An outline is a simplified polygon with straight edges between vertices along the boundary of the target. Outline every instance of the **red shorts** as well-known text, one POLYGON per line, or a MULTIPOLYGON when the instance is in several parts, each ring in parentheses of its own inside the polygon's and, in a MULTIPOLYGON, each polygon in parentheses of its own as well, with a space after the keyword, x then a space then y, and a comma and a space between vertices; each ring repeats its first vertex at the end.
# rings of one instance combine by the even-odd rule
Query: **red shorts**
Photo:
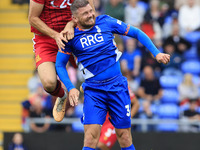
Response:
POLYGON ((35 56, 36 67, 38 67, 41 63, 46 62, 56 62, 56 58, 58 50, 58 45, 57 47, 56 41, 48 36, 44 36, 36 35, 35 36, 33 39, 35 56))
MULTIPOLYGON (((58 50, 58 47, 56 41, 48 36, 35 35, 35 37, 33 39, 35 56, 36 68, 41 64, 44 62, 54 62, 55 64, 56 60, 58 50)), ((70 63, 72 64, 74 68, 77 68, 77 66, 75 62, 74 57, 71 55, 69 59, 70 63)))
POLYGON ((117 135, 116 137, 115 129, 114 127, 108 119, 104 122, 104 123, 101 129, 101 132, 99 142, 103 143, 110 149, 111 149, 117 140, 117 135))

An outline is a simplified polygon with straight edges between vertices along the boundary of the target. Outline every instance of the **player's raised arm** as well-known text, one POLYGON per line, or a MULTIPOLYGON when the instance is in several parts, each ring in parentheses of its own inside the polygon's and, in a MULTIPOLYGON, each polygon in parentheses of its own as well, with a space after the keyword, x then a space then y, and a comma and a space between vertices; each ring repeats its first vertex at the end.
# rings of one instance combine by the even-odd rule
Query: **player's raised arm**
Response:
POLYGON ((94 1, 95 0, 88 0, 89 3, 95 12, 94 1))
POLYGON ((153 55, 159 63, 162 63, 167 64, 170 60, 170 55, 168 54, 161 53, 156 47, 151 40, 144 32, 139 29, 129 25, 121 21, 116 19, 109 16, 106 16, 105 18, 108 26, 112 32, 113 33, 119 34, 127 36, 134 38, 135 38, 143 44, 153 55))
POLYGON ((57 54, 56 65, 55 63, 57 73, 62 82, 63 82, 69 93, 69 97, 70 105, 73 106, 77 105, 78 104, 79 92, 74 86, 70 80, 68 74, 67 70, 66 69, 66 65, 69 59, 70 55, 70 52, 69 54, 65 53, 59 51, 57 54))
POLYGON ((135 38, 143 44, 153 55, 159 63, 167 64, 170 60, 170 55, 168 54, 161 53, 156 47, 151 40, 144 32, 139 29, 136 28, 132 26, 130 26, 130 28, 127 34, 127 36, 129 36, 135 38))

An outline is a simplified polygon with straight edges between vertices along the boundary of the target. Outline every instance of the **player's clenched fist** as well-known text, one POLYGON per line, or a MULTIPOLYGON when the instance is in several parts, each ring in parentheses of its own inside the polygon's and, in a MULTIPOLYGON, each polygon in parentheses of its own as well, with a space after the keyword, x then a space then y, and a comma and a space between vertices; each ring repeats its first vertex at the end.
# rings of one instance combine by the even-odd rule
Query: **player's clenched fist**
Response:
POLYGON ((168 64, 170 61, 170 55, 168 54, 160 53, 156 55, 156 58, 157 62, 165 64, 168 64))
POLYGON ((75 88, 74 88, 70 90, 69 95, 69 101, 71 106, 79 105, 78 104, 79 94, 80 92, 75 88))

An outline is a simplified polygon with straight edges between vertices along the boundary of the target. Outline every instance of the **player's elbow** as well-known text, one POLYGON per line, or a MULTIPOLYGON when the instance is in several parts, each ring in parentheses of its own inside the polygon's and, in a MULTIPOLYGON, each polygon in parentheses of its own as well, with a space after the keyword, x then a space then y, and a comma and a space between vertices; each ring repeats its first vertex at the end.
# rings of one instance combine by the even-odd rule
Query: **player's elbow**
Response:
POLYGON ((31 24, 33 19, 32 20, 33 17, 30 13, 28 16, 29 24, 31 24))
POLYGON ((36 24, 37 17, 35 17, 31 15, 28 16, 29 24, 32 26, 34 26, 35 22, 36 24))

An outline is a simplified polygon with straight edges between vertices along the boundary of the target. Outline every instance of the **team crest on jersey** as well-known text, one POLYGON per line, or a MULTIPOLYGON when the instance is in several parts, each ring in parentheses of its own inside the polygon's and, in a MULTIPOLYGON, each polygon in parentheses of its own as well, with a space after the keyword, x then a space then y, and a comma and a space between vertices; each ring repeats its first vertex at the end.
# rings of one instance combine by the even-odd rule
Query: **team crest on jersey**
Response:
POLYGON ((98 33, 102 32, 101 31, 101 30, 98 25, 94 26, 96 27, 98 33))
POLYGON ((122 21, 118 20, 117 19, 117 22, 120 26, 122 23, 122 21))

